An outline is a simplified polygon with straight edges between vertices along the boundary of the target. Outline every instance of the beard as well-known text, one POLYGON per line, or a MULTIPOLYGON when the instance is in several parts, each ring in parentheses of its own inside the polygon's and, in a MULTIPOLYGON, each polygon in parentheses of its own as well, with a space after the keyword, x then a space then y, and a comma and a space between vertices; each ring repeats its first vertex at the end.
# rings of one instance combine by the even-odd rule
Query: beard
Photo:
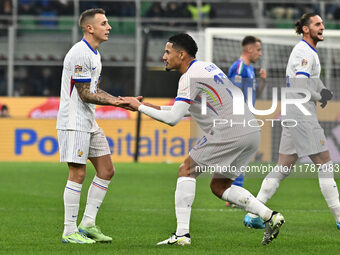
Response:
POLYGON ((311 39, 316 43, 320 41, 321 41, 325 40, 323 38, 321 39, 319 38, 317 32, 315 35, 311 36, 311 39))

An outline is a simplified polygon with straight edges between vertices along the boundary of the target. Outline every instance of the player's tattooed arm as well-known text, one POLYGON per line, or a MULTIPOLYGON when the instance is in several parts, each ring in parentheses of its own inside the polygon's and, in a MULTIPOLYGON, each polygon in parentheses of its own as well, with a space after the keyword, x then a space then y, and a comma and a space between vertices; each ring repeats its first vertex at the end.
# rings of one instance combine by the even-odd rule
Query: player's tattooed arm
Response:
POLYGON ((86 103, 90 103, 100 105, 105 105, 122 106, 127 104, 118 98, 111 95, 102 90, 100 90, 97 85, 97 89, 98 89, 97 93, 94 93, 90 91, 90 83, 75 83, 75 86, 82 101, 86 103))
POLYGON ((111 95, 98 87, 97 88, 97 94, 100 95, 105 95, 110 97, 114 97, 114 98, 118 99, 118 98, 111 95))

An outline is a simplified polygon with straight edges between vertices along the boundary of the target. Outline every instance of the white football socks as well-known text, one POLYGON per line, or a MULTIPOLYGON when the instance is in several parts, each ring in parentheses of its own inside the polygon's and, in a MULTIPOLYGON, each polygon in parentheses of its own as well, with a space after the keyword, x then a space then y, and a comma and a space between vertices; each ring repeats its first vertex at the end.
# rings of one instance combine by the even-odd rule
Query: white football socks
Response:
POLYGON ((176 235, 181 236, 189 233, 189 228, 191 212, 191 208, 195 197, 196 182, 196 178, 186 177, 179 177, 177 180, 177 185, 175 195, 175 206, 177 222, 177 226, 176 235))
POLYGON ((85 227, 90 227, 95 226, 95 222, 97 213, 105 196, 109 186, 110 180, 108 180, 100 179, 99 177, 95 176, 90 186, 88 193, 87 202, 81 225, 85 227))
POLYGON ((321 191, 326 201, 328 206, 333 214, 335 218, 336 222, 340 222, 340 208, 339 195, 336 182, 334 181, 333 164, 333 163, 334 162, 330 161, 320 166, 319 167, 318 171, 319 183, 321 191))
POLYGON ((274 194, 278 188, 280 184, 280 182, 286 178, 290 173, 290 171, 283 171, 283 167, 278 165, 276 165, 272 171, 266 176, 262 183, 261 188, 256 198, 260 201, 265 204, 274 194))
POLYGON ((81 184, 68 180, 64 191, 64 213, 65 211, 64 218, 64 230, 63 235, 67 236, 72 234, 76 232, 78 232, 77 223, 77 219, 79 208, 79 204, 81 192, 82 184, 81 184))
POLYGON ((248 212, 258 215, 265 221, 269 220, 272 214, 272 210, 268 208, 262 203, 255 198, 250 192, 242 187, 236 186, 237 185, 232 185, 227 189, 226 189, 222 195, 221 199, 228 201, 237 205, 248 212))

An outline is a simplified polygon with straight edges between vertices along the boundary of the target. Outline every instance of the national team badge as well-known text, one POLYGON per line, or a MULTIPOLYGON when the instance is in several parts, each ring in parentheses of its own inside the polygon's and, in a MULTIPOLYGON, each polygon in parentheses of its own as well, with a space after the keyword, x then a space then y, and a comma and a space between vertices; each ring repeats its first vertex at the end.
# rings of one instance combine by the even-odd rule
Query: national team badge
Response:
POLYGON ((325 145, 325 140, 320 140, 320 142, 322 146, 325 145))
POLYGON ((238 75, 235 75, 234 82, 237 83, 242 83, 242 76, 238 75))
POLYGON ((78 151, 78 157, 82 157, 83 153, 79 148, 78 151))
POLYGON ((77 74, 82 72, 82 66, 78 65, 76 65, 75 68, 75 73, 77 74))
POLYGON ((305 59, 303 59, 301 63, 302 66, 306 66, 308 63, 309 62, 305 59))

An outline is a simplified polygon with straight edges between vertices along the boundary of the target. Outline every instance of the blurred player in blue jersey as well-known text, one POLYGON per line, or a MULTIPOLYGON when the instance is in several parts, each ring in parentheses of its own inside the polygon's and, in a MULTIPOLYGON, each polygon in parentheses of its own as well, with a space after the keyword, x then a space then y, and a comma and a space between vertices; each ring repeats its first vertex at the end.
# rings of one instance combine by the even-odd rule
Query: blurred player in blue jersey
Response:
MULTIPOLYGON (((259 74, 261 79, 259 85, 256 81, 255 70, 251 64, 255 64, 262 55, 261 46, 261 40, 253 36, 246 36, 242 41, 242 53, 239 59, 235 61, 228 71, 228 77, 233 83, 235 85, 241 89, 244 95, 245 101, 247 104, 248 100, 248 88, 252 88, 252 104, 255 105, 255 101, 257 96, 261 94, 266 84, 267 73, 265 69, 261 68, 259 74)), ((244 176, 242 173, 234 182, 233 185, 243 186, 244 176)), ((226 206, 233 206, 233 205, 226 201, 226 206)))

